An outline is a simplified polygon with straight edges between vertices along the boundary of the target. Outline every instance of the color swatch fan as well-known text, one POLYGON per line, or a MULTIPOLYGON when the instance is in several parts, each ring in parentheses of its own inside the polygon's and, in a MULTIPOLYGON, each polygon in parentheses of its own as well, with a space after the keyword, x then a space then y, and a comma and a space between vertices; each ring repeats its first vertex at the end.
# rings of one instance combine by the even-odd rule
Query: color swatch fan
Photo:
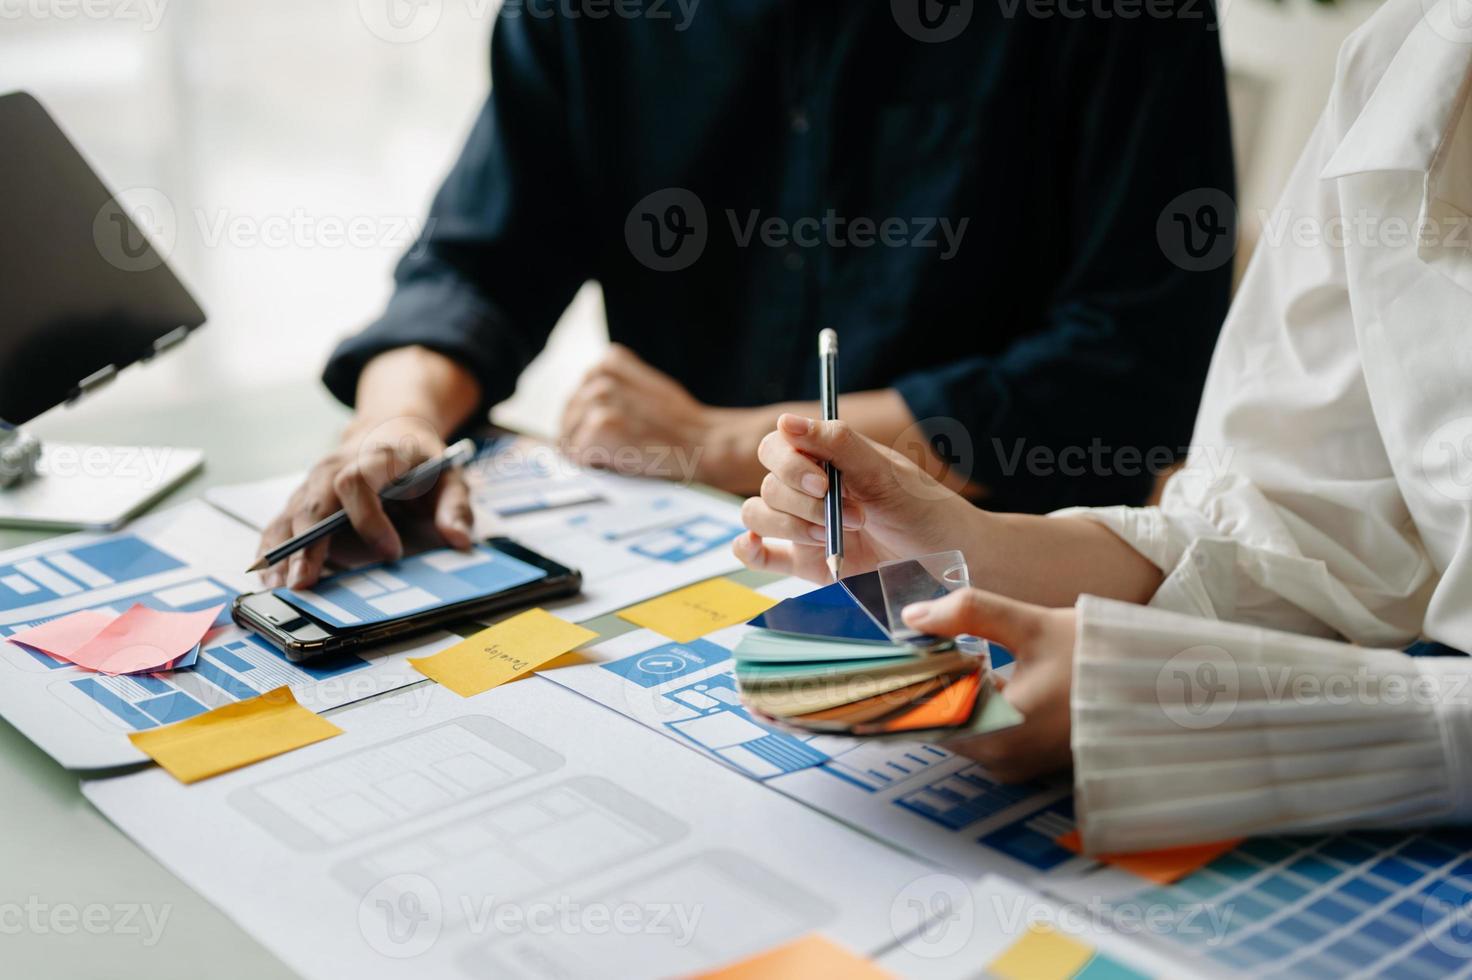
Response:
POLYGON ((1016 724, 1022 719, 1004 698, 996 696, 988 668, 988 643, 970 636, 955 642, 889 628, 885 589, 893 600, 897 572, 903 572, 914 601, 941 596, 950 589, 936 580, 927 586, 913 558, 905 570, 884 569, 856 576, 784 601, 749 622, 755 628, 741 638, 734 650, 735 674, 744 706, 767 723, 805 732, 925 741, 993 732, 1016 724))

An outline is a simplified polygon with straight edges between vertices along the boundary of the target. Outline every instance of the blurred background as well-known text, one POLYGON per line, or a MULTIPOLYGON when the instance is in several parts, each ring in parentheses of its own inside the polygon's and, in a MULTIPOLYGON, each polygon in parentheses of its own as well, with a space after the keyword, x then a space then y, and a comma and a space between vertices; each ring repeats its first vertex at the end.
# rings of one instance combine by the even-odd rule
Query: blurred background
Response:
MULTIPOLYGON (((422 225, 428 203, 465 136, 488 85, 488 38, 498 2, 482 0, 0 0, 0 91, 26 88, 42 100, 108 183, 136 213, 209 314, 209 325, 176 353, 124 375, 105 398, 111 411, 168 406, 206 390, 235 396, 312 384, 335 341, 373 319, 389 293, 391 268, 422 225)), ((1223 11, 1223 45, 1231 79, 1244 259, 1256 237, 1257 211, 1271 207, 1328 94, 1338 46, 1376 7, 1374 0, 1232 0, 1223 11)), ((599 291, 585 287, 511 401, 497 408, 497 421, 550 434, 567 393, 606 342, 599 291)))

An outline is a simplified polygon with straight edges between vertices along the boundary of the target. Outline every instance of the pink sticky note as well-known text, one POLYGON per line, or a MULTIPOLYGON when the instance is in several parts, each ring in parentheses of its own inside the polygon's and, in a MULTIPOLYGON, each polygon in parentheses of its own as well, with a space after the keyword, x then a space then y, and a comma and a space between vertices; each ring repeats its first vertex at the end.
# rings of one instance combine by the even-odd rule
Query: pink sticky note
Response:
POLYGON ((66 658, 80 667, 112 675, 161 669, 166 665, 189 652, 209 631, 224 606, 188 613, 164 612, 137 603, 66 658))
POLYGON ((99 610, 82 610, 12 635, 9 639, 15 642, 63 660, 71 660, 73 653, 82 647, 117 617, 113 612, 99 610))

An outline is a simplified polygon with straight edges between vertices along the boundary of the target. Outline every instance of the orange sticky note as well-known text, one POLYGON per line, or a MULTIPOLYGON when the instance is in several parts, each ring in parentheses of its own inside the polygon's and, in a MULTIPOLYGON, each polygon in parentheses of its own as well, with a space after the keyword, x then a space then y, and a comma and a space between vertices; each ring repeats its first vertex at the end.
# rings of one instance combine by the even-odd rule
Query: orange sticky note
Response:
POLYGON ((688 643, 716 630, 747 621, 775 605, 778 601, 725 578, 715 578, 686 587, 622 610, 618 614, 620 618, 662 634, 678 643, 688 643))
MULTIPOLYGON (((1236 848, 1244 840, 1240 839, 1126 854, 1094 855, 1097 860, 1115 866, 1158 884, 1171 884, 1208 864, 1220 856, 1236 848)), ((1057 838, 1056 842, 1061 846, 1076 853, 1083 853, 1079 831, 1074 830, 1057 838)))
POLYGON ((342 734, 340 727, 299 705, 289 687, 282 686, 259 696, 215 709, 171 725, 129 734, 131 742, 181 782, 191 783, 342 734))
POLYGON ((811 934, 717 970, 696 975, 692 980, 810 980, 821 977, 841 977, 847 980, 893 980, 893 975, 866 959, 817 934, 811 934))

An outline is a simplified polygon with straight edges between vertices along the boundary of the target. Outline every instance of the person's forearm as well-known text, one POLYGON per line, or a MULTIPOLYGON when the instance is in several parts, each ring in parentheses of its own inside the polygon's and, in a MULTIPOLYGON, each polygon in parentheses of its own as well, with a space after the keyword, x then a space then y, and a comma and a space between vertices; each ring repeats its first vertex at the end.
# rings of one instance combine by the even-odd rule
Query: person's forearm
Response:
POLYGON ((995 513, 975 510, 972 522, 963 534, 971 584, 1021 600, 1051 607, 1072 606, 1085 593, 1135 603, 1148 602, 1164 579, 1158 568, 1121 538, 1100 524, 1079 518, 995 513))
POLYGON ((347 438, 363 435, 374 428, 396 420, 415 420, 419 424, 428 423, 439 437, 445 438, 465 422, 481 401, 480 387, 472 375, 452 359, 423 347, 406 347, 388 351, 372 359, 363 370, 358 381, 355 416, 348 429, 347 438))

